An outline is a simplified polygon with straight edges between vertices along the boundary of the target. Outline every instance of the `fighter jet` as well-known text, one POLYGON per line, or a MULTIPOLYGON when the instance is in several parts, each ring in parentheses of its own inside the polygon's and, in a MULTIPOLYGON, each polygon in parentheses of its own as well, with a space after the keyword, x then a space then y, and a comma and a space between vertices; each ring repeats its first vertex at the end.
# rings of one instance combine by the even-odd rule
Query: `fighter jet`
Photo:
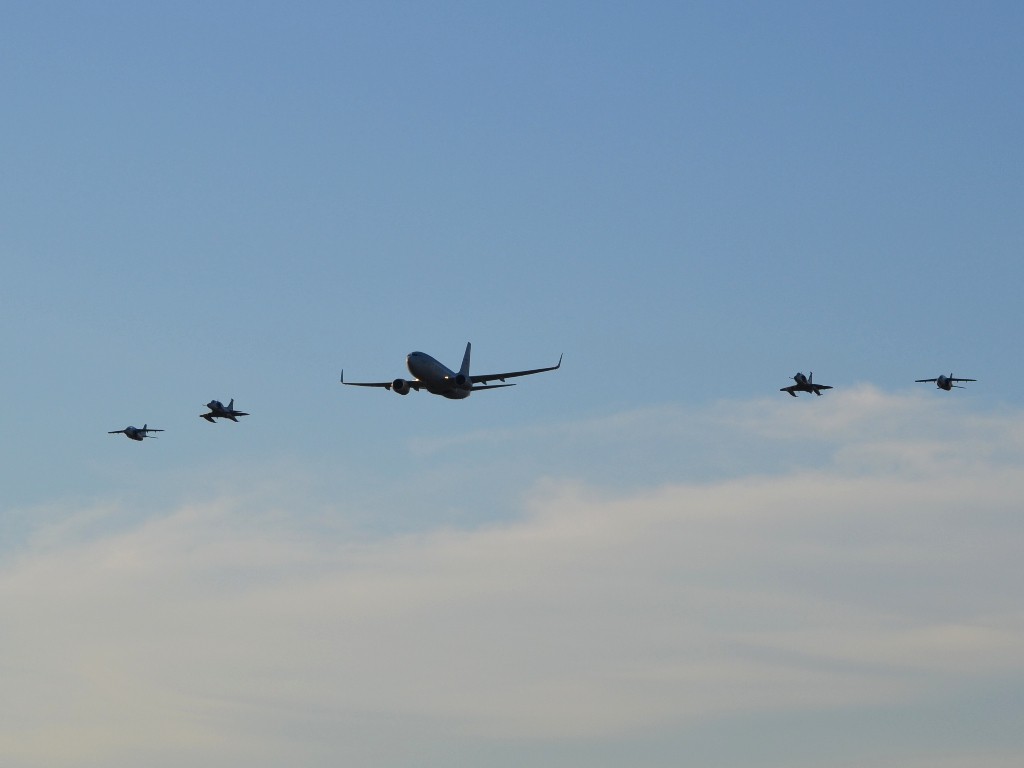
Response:
POLYGON ((918 383, 935 383, 937 387, 946 391, 951 391, 952 388, 964 388, 954 382, 975 382, 975 379, 965 378, 953 378, 952 372, 948 377, 941 375, 936 378, 925 379, 921 380, 914 380, 918 383))
POLYGON ((111 431, 107 434, 123 434, 130 439, 137 441, 141 441, 145 438, 155 439, 155 436, 149 435, 150 432, 166 431, 162 429, 149 428, 145 423, 143 428, 137 428, 129 426, 121 430, 111 431))
POLYGON ((237 417, 250 415, 247 413, 238 411, 233 408, 233 397, 226 407, 218 400, 212 400, 206 406, 211 412, 204 414, 200 414, 200 417, 205 419, 211 423, 215 423, 215 419, 220 418, 225 418, 237 423, 237 417))
POLYGON ((385 382, 345 382, 342 370, 341 383, 347 385, 369 387, 381 387, 405 396, 411 391, 424 389, 430 393, 452 399, 463 399, 469 397, 471 393, 480 390, 513 386, 515 384, 488 384, 487 382, 495 380, 503 382, 508 378, 525 376, 558 369, 562 360, 561 355, 556 366, 502 373, 469 375, 471 344, 467 343, 461 367, 457 373, 451 370, 429 355, 418 351, 408 354, 406 362, 408 370, 414 378, 410 380, 399 378, 385 382))
POLYGON ((795 398, 798 392, 812 392, 816 395, 821 396, 821 390, 834 388, 827 385, 813 384, 813 372, 808 376, 798 372, 793 378, 796 383, 787 387, 780 388, 780 391, 786 392, 795 398))

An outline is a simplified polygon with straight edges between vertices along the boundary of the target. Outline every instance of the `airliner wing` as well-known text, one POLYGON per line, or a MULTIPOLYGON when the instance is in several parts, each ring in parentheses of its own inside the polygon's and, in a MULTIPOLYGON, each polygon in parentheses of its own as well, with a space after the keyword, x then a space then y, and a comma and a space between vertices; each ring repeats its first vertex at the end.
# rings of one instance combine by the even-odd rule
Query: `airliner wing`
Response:
POLYGON ((504 382, 505 379, 530 375, 559 369, 562 361, 561 354, 558 363, 554 366, 528 370, 493 374, 473 375, 469 377, 470 381, 474 384, 485 384, 490 381, 495 380, 504 382))
MULTIPOLYGON (((344 381, 343 372, 342 370, 341 375, 340 383, 351 386, 374 387, 385 388, 389 390, 393 387, 393 381, 379 382, 348 382, 344 381)), ((406 380, 412 390, 419 391, 423 383, 415 379, 406 380)))

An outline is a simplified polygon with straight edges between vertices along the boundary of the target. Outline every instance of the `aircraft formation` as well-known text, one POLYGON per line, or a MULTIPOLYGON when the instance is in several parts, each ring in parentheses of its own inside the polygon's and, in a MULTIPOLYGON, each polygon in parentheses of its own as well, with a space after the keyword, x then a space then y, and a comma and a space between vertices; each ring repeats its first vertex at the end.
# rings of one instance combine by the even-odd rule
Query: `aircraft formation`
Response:
MULTIPOLYGON (((416 351, 409 354, 405 360, 412 379, 397 378, 390 381, 374 382, 345 382, 343 370, 341 374, 341 383, 353 386, 384 388, 405 396, 412 390, 421 390, 450 399, 465 399, 474 391, 514 386, 516 383, 506 383, 506 379, 520 377, 556 370, 561 367, 561 355, 556 365, 532 369, 489 374, 470 374, 471 343, 467 343, 462 363, 458 372, 453 371, 428 354, 416 351), (499 380, 501 384, 489 384, 499 380)), ((199 416, 211 423, 220 418, 227 419, 237 423, 238 417, 251 415, 235 409, 233 397, 226 407, 220 400, 211 400, 206 406, 209 411, 199 416)), ((142 441, 146 437, 154 437, 146 433, 165 430, 152 429, 145 425, 142 429, 129 426, 122 430, 113 431, 108 434, 124 434, 132 440, 142 441)))
MULTIPOLYGON (((525 370, 486 374, 470 374, 471 343, 467 343, 461 366, 457 373, 426 353, 415 351, 407 355, 406 366, 412 378, 408 379, 399 377, 389 381, 369 382, 344 381, 344 369, 341 373, 340 383, 351 386, 382 388, 404 396, 410 392, 424 390, 431 394, 458 400, 467 398, 475 391, 515 386, 515 383, 506 383, 507 379, 521 377, 557 370, 561 367, 562 355, 555 365, 525 370), (501 384, 490 384, 497 380, 501 384)), ((235 409, 233 397, 226 407, 220 400, 211 400, 206 406, 209 412, 198 415, 212 424, 223 418, 237 423, 239 417, 251 415, 235 409)), ((793 397, 802 392, 821 396, 823 390, 830 390, 833 386, 813 383, 813 372, 805 376, 801 371, 792 376, 795 383, 779 389, 793 397)), ((933 378, 916 380, 916 383, 935 383, 938 388, 949 392, 953 388, 964 388, 957 382, 975 382, 973 378, 955 378, 951 373, 933 378)), ((128 427, 107 434, 123 434, 131 440, 142 442, 146 438, 156 438, 149 432, 163 432, 163 429, 150 428, 145 423, 142 428, 128 427)))
MULTIPOLYGON (((198 416, 214 424, 216 418, 226 418, 237 423, 237 417, 250 415, 243 412, 235 410, 233 406, 233 397, 226 408, 219 400, 213 400, 206 405, 210 412, 198 416)), ((108 434, 123 434, 130 439, 141 442, 146 438, 155 439, 155 436, 147 434, 151 432, 161 432, 166 430, 153 428, 149 428, 147 423, 141 428, 137 428, 131 425, 121 430, 108 431, 108 434)))
MULTIPOLYGON (((820 396, 823 390, 832 389, 832 386, 813 383, 813 372, 806 376, 799 371, 793 377, 795 384, 780 388, 780 391, 786 392, 796 398, 798 392, 806 392, 820 396)), ((941 375, 935 378, 915 380, 916 383, 936 383, 937 387, 950 392, 952 388, 964 388, 954 382, 974 382, 978 380, 970 378, 955 378, 951 372, 948 377, 941 375)))

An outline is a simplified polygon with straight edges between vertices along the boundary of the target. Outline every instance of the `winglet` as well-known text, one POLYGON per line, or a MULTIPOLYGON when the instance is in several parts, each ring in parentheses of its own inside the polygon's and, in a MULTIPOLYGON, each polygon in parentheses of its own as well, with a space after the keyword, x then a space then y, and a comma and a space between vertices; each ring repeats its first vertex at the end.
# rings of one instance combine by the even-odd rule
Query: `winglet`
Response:
POLYGON ((344 385, 344 380, 343 369, 341 371, 340 383, 343 383, 344 385))

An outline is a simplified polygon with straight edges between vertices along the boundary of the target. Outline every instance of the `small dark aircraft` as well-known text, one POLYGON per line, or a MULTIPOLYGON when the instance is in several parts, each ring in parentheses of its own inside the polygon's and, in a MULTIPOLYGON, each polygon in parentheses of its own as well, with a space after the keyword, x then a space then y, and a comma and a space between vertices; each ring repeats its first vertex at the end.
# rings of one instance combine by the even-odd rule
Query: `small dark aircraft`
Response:
POLYGON ((226 407, 218 400, 212 400, 206 406, 211 412, 204 414, 200 414, 200 417, 205 419, 212 424, 216 418, 226 418, 237 423, 237 417, 250 415, 247 413, 238 411, 233 408, 233 397, 226 407))
POLYGON ((443 396, 450 399, 465 399, 474 391, 512 386, 506 383, 489 385, 488 381, 497 380, 503 382, 508 378, 525 376, 558 369, 562 360, 561 355, 556 366, 527 370, 493 374, 469 375, 471 344, 467 343, 462 364, 457 374, 429 355, 422 352, 412 352, 407 357, 407 368, 414 378, 410 380, 399 378, 385 382, 345 382, 342 370, 340 383, 353 386, 379 387, 391 390, 401 395, 407 395, 410 390, 424 389, 432 394, 443 396))
POLYGON ((951 391, 952 388, 964 388, 954 382, 975 382, 975 379, 967 378, 953 378, 952 372, 948 377, 941 375, 936 378, 925 379, 921 380, 916 380, 917 383, 935 383, 937 387, 946 391, 951 391))
POLYGON ((787 387, 780 388, 780 391, 786 392, 795 398, 798 392, 812 392, 816 395, 821 396, 821 390, 830 389, 834 387, 827 385, 813 384, 813 371, 808 377, 799 372, 793 377, 795 384, 787 387))
POLYGON ((155 439, 155 436, 149 435, 148 432, 156 432, 165 430, 150 428, 145 423, 143 428, 137 428, 129 426, 121 430, 111 431, 107 434, 123 434, 130 439, 137 441, 141 441, 145 438, 155 439))

